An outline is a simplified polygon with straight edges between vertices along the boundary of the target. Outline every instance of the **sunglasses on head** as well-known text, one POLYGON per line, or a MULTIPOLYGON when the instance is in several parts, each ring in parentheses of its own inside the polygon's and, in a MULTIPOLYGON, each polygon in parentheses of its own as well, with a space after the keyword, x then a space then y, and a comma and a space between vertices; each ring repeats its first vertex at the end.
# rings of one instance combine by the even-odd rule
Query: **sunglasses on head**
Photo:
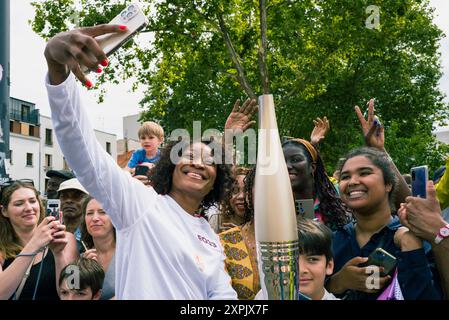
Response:
POLYGON ((19 179, 17 180, 10 180, 1 184, 0 185, 0 200, 2 197, 4 189, 5 190, 9 187, 16 183, 20 183, 31 186, 34 188, 34 181, 31 179, 19 179))

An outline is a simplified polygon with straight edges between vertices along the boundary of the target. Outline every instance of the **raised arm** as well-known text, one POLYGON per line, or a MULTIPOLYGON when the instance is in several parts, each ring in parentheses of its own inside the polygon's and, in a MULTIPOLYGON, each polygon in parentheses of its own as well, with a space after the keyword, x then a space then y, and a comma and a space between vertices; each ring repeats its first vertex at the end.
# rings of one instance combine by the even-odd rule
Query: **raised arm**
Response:
MULTIPOLYGON (((47 87, 52 115, 52 119, 58 141, 69 165, 88 192, 100 202, 111 217, 115 227, 119 229, 129 226, 152 205, 152 198, 148 193, 150 189, 131 177, 128 173, 120 169, 115 160, 110 157, 97 141, 86 111, 82 108, 80 95, 73 74, 85 85, 89 81, 81 71, 80 63, 94 69, 107 58, 93 37, 112 32, 121 32, 120 26, 114 25, 101 25, 95 27, 79 29, 59 34, 50 40, 46 46, 45 53, 49 71, 47 81, 47 87), (146 202, 138 201, 139 198, 148 200, 146 202)), ((155 195, 155 191, 151 189, 152 194, 155 195)))
POLYGON ((322 119, 318 117, 314 120, 313 119, 314 127, 314 128, 311 133, 310 141, 318 150, 321 140, 323 140, 330 129, 330 125, 328 120, 326 116, 322 119))
POLYGON ((232 154, 233 144, 233 137, 237 135, 242 134, 249 128, 257 122, 252 119, 253 115, 258 111, 258 107, 256 104, 256 100, 252 100, 248 98, 242 105, 240 99, 237 99, 232 110, 227 119, 224 128, 224 133, 222 137, 222 144, 225 146, 227 154, 232 154))
MULTIPOLYGON (((355 111, 357 115, 361 125, 366 145, 377 149, 385 153, 389 157, 384 145, 385 141, 384 128, 374 113, 374 99, 370 99, 368 103, 368 116, 366 120, 359 107, 355 105, 355 111)), ((398 180, 397 188, 395 196, 395 207, 398 208, 402 202, 404 202, 406 197, 412 195, 409 188, 401 173, 397 168, 393 161, 391 161, 393 169, 398 180)))
POLYGON ((427 183, 427 199, 415 197, 406 197, 406 203, 402 203, 398 213, 401 223, 407 227, 416 235, 422 239, 428 241, 432 246, 432 250, 434 255, 437 268, 440 275, 441 285, 444 291, 446 299, 449 299, 449 238, 444 239, 440 243, 436 244, 435 239, 441 228, 449 224, 449 221, 445 221, 441 215, 440 206, 436 198, 436 193, 432 180, 427 183))

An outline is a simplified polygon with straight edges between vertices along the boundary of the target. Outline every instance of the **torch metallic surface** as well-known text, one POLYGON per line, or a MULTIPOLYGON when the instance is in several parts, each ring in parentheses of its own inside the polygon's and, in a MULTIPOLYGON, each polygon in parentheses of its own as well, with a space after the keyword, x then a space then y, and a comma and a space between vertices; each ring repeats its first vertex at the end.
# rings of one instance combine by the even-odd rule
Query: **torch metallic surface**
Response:
POLYGON ((265 296, 269 299, 289 300, 296 299, 298 290, 298 240, 294 200, 287 168, 284 157, 278 131, 273 99, 272 95, 264 95, 259 98, 259 128, 257 166, 256 170, 254 199, 255 221, 255 229, 261 285, 265 296))
POLYGON ((270 300, 298 300, 298 274, 299 276, 298 262, 299 246, 298 241, 291 241, 289 242, 259 242, 257 247, 258 251, 260 275, 262 289, 264 293, 263 296, 270 300))

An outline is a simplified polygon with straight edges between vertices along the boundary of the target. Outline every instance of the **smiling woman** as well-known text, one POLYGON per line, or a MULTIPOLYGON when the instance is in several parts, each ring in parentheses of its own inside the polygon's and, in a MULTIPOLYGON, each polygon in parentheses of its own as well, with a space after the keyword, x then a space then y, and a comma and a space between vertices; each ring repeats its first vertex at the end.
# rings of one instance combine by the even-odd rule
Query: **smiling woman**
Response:
POLYGON ((183 147, 179 148, 178 142, 171 142, 163 150, 160 161, 150 177, 152 185, 156 192, 163 195, 168 194, 178 202, 183 203, 185 207, 189 213, 204 216, 204 212, 213 205, 220 202, 224 196, 231 188, 231 171, 228 165, 214 163, 214 156, 211 149, 206 142, 200 142, 192 144, 182 141, 183 147), (176 158, 178 163, 171 161, 176 158), (178 155, 174 154, 178 149, 178 155))
POLYGON ((110 219, 99 202, 90 196, 84 200, 82 207, 83 217, 81 225, 81 240, 86 250, 83 254, 84 258, 96 259, 104 271, 105 276, 99 299, 102 300, 109 300, 115 298, 115 267, 116 261, 115 257, 116 247, 116 231, 110 219))
POLYGON ((78 67, 80 63, 93 68, 108 59, 92 38, 102 34, 123 32, 119 25, 99 25, 58 34, 48 42, 45 53, 49 69, 47 80, 47 88, 55 131, 61 148, 69 164, 86 190, 102 204, 117 231, 116 299, 235 299, 237 295, 230 285, 230 279, 224 268, 224 255, 218 237, 204 218, 196 216, 214 203, 222 199, 230 183, 228 166, 212 162, 212 149, 202 143, 188 143, 188 148, 184 148, 178 162, 171 162, 170 155, 175 143, 170 144, 163 152, 151 178, 153 186, 146 186, 119 168, 116 162, 105 152, 96 139, 87 114, 82 104, 74 76, 86 83, 85 76, 78 67), (72 52, 84 52, 93 54, 72 56, 72 52), (194 155, 199 152, 203 156, 198 158, 194 155))
POLYGON ((325 170, 323 162, 319 153, 311 143, 303 139, 295 139, 294 138, 285 141, 282 145, 284 155, 290 179, 292 189, 295 200, 311 199, 315 202, 314 211, 315 217, 329 227, 334 231, 348 222, 350 214, 347 211, 337 193, 325 170))
POLYGON ((0 300, 8 299, 41 300, 59 300, 56 289, 57 277, 61 269, 77 255, 75 238, 65 232, 65 227, 52 216, 44 218, 44 210, 37 191, 33 186, 28 183, 17 181, 2 189, 1 196, 0 235, 0 300), (49 252, 46 247, 51 248, 49 252), (29 277, 25 274, 29 273, 29 277))
MULTIPOLYGON (((428 299, 439 299, 441 295, 439 283, 433 279, 438 279, 437 271, 431 263, 433 257, 429 246, 424 246, 422 240, 401 225, 398 218, 394 213, 393 194, 397 185, 397 180, 392 163, 386 154, 374 148, 362 148, 351 151, 345 158, 341 165, 340 192, 342 199, 348 207, 352 209, 356 222, 352 222, 335 232, 333 240, 333 249, 335 265, 334 273, 327 283, 328 290, 339 295, 345 295, 347 299, 364 300, 374 300, 378 297, 390 282, 395 269, 391 270, 390 274, 385 276, 377 276, 377 285, 372 286, 373 272, 373 266, 367 266, 368 256, 378 248, 381 248, 397 259, 397 278, 405 300, 428 299)), ((383 267, 381 262, 376 268, 383 267)))

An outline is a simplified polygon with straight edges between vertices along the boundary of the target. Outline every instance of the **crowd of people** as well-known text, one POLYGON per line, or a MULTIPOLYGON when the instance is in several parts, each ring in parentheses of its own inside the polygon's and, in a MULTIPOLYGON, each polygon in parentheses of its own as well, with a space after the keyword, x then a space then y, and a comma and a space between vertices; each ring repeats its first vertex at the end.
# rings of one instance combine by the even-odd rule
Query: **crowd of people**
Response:
MULTIPOLYGON (((30 180, 12 181, 1 186, 0 245, 0 299, 46 300, 173 299, 267 299, 261 289, 255 233, 254 194, 256 166, 244 167, 217 161, 209 141, 186 142, 185 148, 178 148, 179 140, 164 144, 164 129, 155 122, 145 122, 138 133, 142 148, 135 151, 125 169, 121 169, 113 158, 103 150, 96 140, 87 112, 82 104, 76 78, 85 84, 88 80, 79 67, 80 63, 94 70, 100 64, 107 67, 108 60, 92 37, 108 33, 125 31, 117 25, 102 25, 58 34, 48 42, 45 52, 48 69, 46 83, 55 131, 62 150, 72 171, 50 171, 46 197, 41 197, 30 180), (47 215, 42 202, 60 199, 61 216, 47 215), (176 163, 171 156, 174 152, 180 156, 176 163)), ((319 151, 320 142, 330 129, 328 118, 316 118, 310 140, 289 137, 284 139, 282 147, 295 202, 307 199, 313 202, 312 217, 304 217, 298 208, 297 225, 299 244, 299 298, 307 300, 373 300, 377 299, 432 300, 448 299, 449 294, 449 159, 427 185, 427 198, 412 197, 407 177, 401 174, 384 148, 384 128, 374 114, 374 100, 370 99, 365 117, 359 107, 355 108, 366 144, 342 156, 334 176, 328 176, 319 151), (395 261, 392 268, 370 259, 378 251, 395 261)), ((256 122, 251 119, 257 111, 256 102, 249 99, 244 102, 237 101, 225 125, 225 129, 243 132, 256 122)))

